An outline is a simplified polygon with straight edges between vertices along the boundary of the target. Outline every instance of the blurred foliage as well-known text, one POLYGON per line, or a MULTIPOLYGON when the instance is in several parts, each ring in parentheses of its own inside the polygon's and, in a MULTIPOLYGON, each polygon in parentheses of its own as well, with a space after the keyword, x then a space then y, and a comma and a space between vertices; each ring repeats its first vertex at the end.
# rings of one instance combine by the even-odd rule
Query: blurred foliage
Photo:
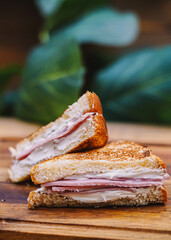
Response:
POLYGON ((12 77, 16 76, 16 75, 20 74, 22 69, 21 66, 17 65, 11 65, 7 66, 3 68, 0 69, 0 93, 3 92, 10 82, 12 77))
POLYGON ((46 1, 40 0, 36 2, 45 18, 45 24, 41 35, 43 43, 32 51, 29 56, 23 73, 22 84, 19 90, 15 92, 9 93, 5 96, 6 109, 12 111, 12 106, 14 106, 16 116, 23 119, 40 123, 47 123, 55 119, 61 115, 68 105, 76 101, 80 94, 84 83, 84 68, 81 59, 81 47, 77 44, 86 43, 94 43, 104 45, 121 46, 129 44, 136 38, 138 31, 138 21, 136 16, 131 13, 120 13, 111 8, 107 7, 107 1, 98 0, 90 1, 80 0, 46 1), (71 20, 75 21, 72 24, 71 20))
POLYGON ((101 97, 105 116, 110 120, 121 120, 143 122, 163 123, 167 124, 171 123, 171 46, 157 49, 147 49, 128 54, 122 57, 107 68, 100 71, 96 76, 95 80, 92 85, 92 89, 101 97))
POLYGON ((71 1, 65 0, 52 0, 48 1, 44 0, 38 0, 38 6, 41 13, 43 13, 47 12, 47 7, 51 2, 51 12, 49 12, 46 16, 45 20, 40 36, 41 41, 45 41, 50 38, 50 35, 54 30, 59 29, 67 25, 72 23, 73 21, 77 20, 83 15, 91 10, 102 7, 100 6, 104 6, 107 4, 107 0, 95 0, 91 1, 83 0, 69 0, 71 1))
POLYGON ((24 72, 23 77, 23 83, 21 87, 17 101, 16 108, 16 115, 23 119, 41 123, 46 123, 56 118, 62 114, 69 104, 75 102, 79 96, 80 90, 83 84, 83 77, 84 69, 81 62, 81 58, 79 48, 76 42, 72 40, 63 41, 62 40, 57 43, 49 42, 33 50, 28 58, 24 72))
POLYGON ((17 65, 10 65, 0 69, 0 114, 4 114, 5 108, 7 107, 6 104, 5 99, 4 99, 7 93, 6 94, 6 90, 8 86, 11 81, 12 78, 17 75, 21 74, 22 69, 21 66, 17 65))
POLYGON ((88 80, 88 90, 92 90, 98 94, 101 100, 103 106, 104 114, 107 120, 117 120, 127 121, 171 124, 171 47, 157 48, 150 48, 135 52, 126 54, 118 59, 116 53, 109 57, 114 61, 107 66, 106 56, 100 53, 89 50, 88 53, 91 60, 88 65, 85 59, 81 59, 85 56, 84 49, 80 45, 90 43, 100 46, 113 47, 122 47, 133 43, 138 35, 138 18, 133 12, 119 12, 111 7, 108 0, 95 0, 91 1, 83 0, 35 0, 39 10, 44 18, 44 23, 40 35, 39 33, 41 44, 29 54, 23 74, 22 83, 21 88, 13 92, 9 92, 4 95, 2 91, 9 82, 11 77, 20 71, 16 72, 9 67, 6 71, 0 71, 0 90, 1 97, 0 108, 1 114, 3 104, 6 110, 2 113, 14 112, 19 117, 23 119, 40 123, 47 123, 54 120, 62 114, 66 107, 76 101, 83 90, 85 75, 85 71, 90 77, 88 80), (94 69, 93 76, 89 75, 93 68, 94 69), (82 65, 86 62, 86 68, 82 65))
POLYGON ((47 0, 49 1, 45 0, 36 0, 35 2, 37 5, 39 9, 41 14, 43 15, 41 16, 47 17, 53 14, 58 10, 61 5, 63 1, 64 0, 47 0))
POLYGON ((76 22, 69 26, 64 28, 63 30, 54 32, 49 40, 54 40, 58 41, 59 38, 67 39, 71 38, 76 39, 80 43, 92 43, 104 45, 117 46, 124 46, 129 44, 133 42, 137 36, 138 28, 138 24, 136 16, 132 14, 128 13, 120 13, 110 8, 105 8, 90 12, 85 15, 76 22))

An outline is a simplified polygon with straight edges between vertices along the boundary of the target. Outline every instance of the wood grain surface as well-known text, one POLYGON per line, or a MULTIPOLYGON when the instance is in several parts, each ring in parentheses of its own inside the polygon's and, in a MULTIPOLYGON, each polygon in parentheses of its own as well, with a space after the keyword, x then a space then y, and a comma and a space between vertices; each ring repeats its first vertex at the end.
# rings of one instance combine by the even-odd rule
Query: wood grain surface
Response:
MULTIPOLYGON (((166 205, 155 205, 139 207, 121 207, 102 209, 54 209, 41 208, 34 210, 29 210, 27 207, 28 192, 36 188, 31 182, 23 184, 11 184, 8 179, 7 170, 11 162, 8 150, 8 146, 14 146, 18 140, 34 131, 38 127, 37 125, 29 124, 17 120, 4 118, 0 120, 0 239, 39 239, 43 240, 48 239, 67 239, 71 240, 76 239, 160 239, 171 239, 171 179, 165 185, 167 189, 169 201, 166 205)), ((166 163, 169 174, 171 174, 171 128, 152 126, 118 123, 108 123, 110 140, 127 139, 139 142, 150 146, 155 154, 159 155, 166 163)))

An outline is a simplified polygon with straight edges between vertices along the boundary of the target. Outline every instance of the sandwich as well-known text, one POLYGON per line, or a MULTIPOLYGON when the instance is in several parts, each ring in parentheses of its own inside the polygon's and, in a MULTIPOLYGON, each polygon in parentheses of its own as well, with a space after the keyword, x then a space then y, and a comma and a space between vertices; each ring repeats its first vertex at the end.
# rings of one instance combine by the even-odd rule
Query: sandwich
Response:
POLYGON ((50 159, 54 157, 71 152, 81 151, 87 149, 91 149, 101 147, 105 145, 108 139, 108 135, 105 120, 103 116, 102 109, 100 101, 98 97, 95 93, 87 92, 80 97, 78 101, 73 104, 64 112, 62 116, 55 121, 48 124, 18 143, 15 148, 10 147, 11 155, 12 153, 13 163, 9 171, 9 177, 12 182, 18 182, 27 180, 30 176, 30 169, 35 165, 45 160, 50 159))
POLYGON ((164 162, 158 157, 151 152, 150 148, 132 142, 124 141, 120 141, 116 142, 112 142, 101 148, 83 152, 63 155, 41 163, 35 166, 31 170, 31 179, 36 184, 41 184, 40 188, 29 193, 28 204, 30 210, 40 206, 51 207, 97 207, 120 206, 137 206, 150 204, 165 203, 167 202, 167 193, 163 185, 163 181, 168 179, 168 176, 164 162))

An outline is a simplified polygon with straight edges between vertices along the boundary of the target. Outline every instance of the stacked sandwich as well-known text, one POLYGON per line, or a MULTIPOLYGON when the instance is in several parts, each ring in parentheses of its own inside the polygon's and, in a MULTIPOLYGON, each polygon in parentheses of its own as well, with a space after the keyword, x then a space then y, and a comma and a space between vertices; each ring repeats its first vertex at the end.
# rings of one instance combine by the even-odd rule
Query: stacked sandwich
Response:
POLYGON ((18 144, 15 149, 11 149, 14 161, 9 172, 11 180, 15 182, 26 180, 31 175, 32 181, 36 184, 41 184, 40 188, 30 193, 28 200, 29 208, 34 208, 39 206, 54 207, 98 207, 122 205, 130 206, 135 205, 145 205, 151 203, 167 203, 167 193, 163 185, 163 181, 169 179, 164 162, 158 157, 152 154, 150 149, 135 143, 126 141, 113 142, 106 145, 107 139, 107 130, 99 98, 93 93, 87 92, 75 103, 66 110, 63 115, 54 122, 49 124, 18 144))
POLYGON ((12 182, 18 182, 26 180, 30 177, 30 169, 35 165, 44 160, 51 159, 56 156, 72 152, 91 149, 104 146, 106 143, 108 138, 106 125, 105 120, 103 116, 101 104, 99 99, 97 95, 93 93, 87 92, 75 103, 66 110, 63 115, 54 122, 49 123, 48 125, 43 127, 36 132, 31 135, 27 138, 17 144, 15 148, 9 147, 13 158, 13 164, 9 171, 9 176, 12 182))

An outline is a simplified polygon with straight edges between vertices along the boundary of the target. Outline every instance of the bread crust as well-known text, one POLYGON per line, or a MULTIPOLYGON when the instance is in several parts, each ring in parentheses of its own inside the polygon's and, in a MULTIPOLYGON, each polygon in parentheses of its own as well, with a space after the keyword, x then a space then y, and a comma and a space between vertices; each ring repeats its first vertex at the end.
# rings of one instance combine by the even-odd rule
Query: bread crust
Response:
POLYGON ((155 156, 157 161, 158 167, 159 168, 167 169, 166 168, 166 166, 164 162, 162 161, 164 160, 162 160, 157 156, 153 154, 153 156, 155 156))
POLYGON ((28 200, 28 207, 31 209, 35 209, 33 208, 42 206, 47 207, 59 207, 88 208, 97 208, 104 207, 125 206, 139 206, 151 204, 165 204, 167 201, 167 193, 164 187, 160 187, 158 193, 155 193, 155 188, 157 187, 153 187, 145 199, 143 195, 144 194, 138 194, 135 198, 125 197, 120 199, 105 201, 107 202, 96 202, 92 203, 82 202, 75 200, 70 197, 67 196, 67 197, 57 193, 53 193, 37 192, 34 191, 30 192, 28 200))
POLYGON ((92 116, 92 119, 94 123, 95 129, 95 134, 90 138, 83 142, 78 146, 71 151, 72 152, 78 152, 83 150, 87 150, 101 147, 105 146, 106 142, 107 144, 108 137, 108 133, 106 123, 104 118, 102 114, 98 115, 100 114, 92 116))
POLYGON ((168 197, 166 189, 164 186, 162 186, 161 191, 163 199, 163 203, 166 204, 168 201, 168 197))
POLYGON ((96 112, 100 114, 103 114, 103 112, 100 100, 98 96, 93 92, 92 93, 88 91, 86 92, 88 99, 90 108, 90 112, 96 112))

